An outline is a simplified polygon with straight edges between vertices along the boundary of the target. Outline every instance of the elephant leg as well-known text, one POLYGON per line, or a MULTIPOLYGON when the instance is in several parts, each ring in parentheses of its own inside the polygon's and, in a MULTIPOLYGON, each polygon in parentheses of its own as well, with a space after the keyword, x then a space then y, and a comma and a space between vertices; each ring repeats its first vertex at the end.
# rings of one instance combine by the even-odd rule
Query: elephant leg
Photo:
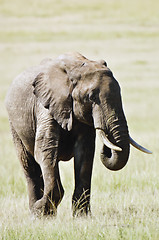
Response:
POLYGON ((29 205, 30 209, 31 209, 35 202, 41 198, 43 194, 43 189, 44 187, 42 174, 41 169, 39 165, 35 160, 33 156, 27 151, 24 145, 13 127, 11 123, 10 123, 12 135, 13 135, 13 140, 16 148, 17 154, 23 168, 23 170, 27 180, 28 189, 29 197, 29 205))
POLYGON ((58 127, 52 127, 54 126, 50 123, 46 131, 42 131, 38 130, 39 134, 36 138, 35 145, 35 158, 36 160, 39 164, 41 168, 43 177, 44 185, 44 190, 42 198, 40 199, 34 204, 33 211, 36 215, 56 215, 57 210, 57 206, 58 206, 62 199, 64 194, 64 190, 61 183, 59 171, 58 160, 58 127))
MULTIPOLYGON (((87 127, 79 136, 75 145, 74 154, 74 161, 75 181, 75 188, 72 200, 73 216, 77 216, 86 215, 91 212, 90 211, 90 198, 91 182, 92 170, 93 162, 95 147, 95 131, 91 128, 87 127)), ((81 129, 80 132, 82 132, 81 129)))
POLYGON ((58 161, 53 160, 48 156, 44 156, 45 159, 43 163, 41 163, 41 166, 44 183, 44 190, 42 198, 35 203, 33 207, 33 211, 36 215, 40 216, 41 215, 56 215, 57 210, 57 206, 58 206, 62 199, 64 194, 64 190, 61 183, 60 176, 59 172, 58 161))

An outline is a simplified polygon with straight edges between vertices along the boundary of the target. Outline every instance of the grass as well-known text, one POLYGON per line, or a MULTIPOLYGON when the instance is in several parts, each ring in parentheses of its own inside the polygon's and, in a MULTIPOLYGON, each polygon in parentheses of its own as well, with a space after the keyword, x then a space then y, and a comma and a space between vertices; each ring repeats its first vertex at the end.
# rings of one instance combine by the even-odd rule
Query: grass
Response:
POLYGON ((159 137, 158 121, 159 117, 158 110, 159 94, 159 70, 158 66, 159 58, 159 36, 158 25, 159 17, 158 13, 159 5, 158 0, 135 0, 131 2, 124 0, 109 0, 77 1, 73 0, 67 1, 36 0, 20 1, 0 0, 0 70, 1 74, 0 83, 0 239, 30 239, 101 239, 144 239, 150 239, 155 240, 159 239, 159 167, 158 163, 159 153, 158 147, 159 137), (17 159, 10 133, 7 115, 4 104, 4 99, 8 88, 13 78, 26 68, 37 64, 45 57, 55 57, 67 51, 79 51, 88 57, 96 60, 105 59, 121 85, 124 108, 131 136, 154 152, 152 156, 146 155, 132 149, 128 164, 123 170, 114 173, 106 170, 99 159, 101 144, 97 137, 96 151, 92 182, 92 192, 91 201, 93 218, 73 219, 71 215, 71 198, 74 186, 73 173, 73 161, 60 164, 61 177, 65 191, 65 196, 59 207, 57 217, 38 220, 31 217, 29 212, 26 182, 20 165, 17 159))

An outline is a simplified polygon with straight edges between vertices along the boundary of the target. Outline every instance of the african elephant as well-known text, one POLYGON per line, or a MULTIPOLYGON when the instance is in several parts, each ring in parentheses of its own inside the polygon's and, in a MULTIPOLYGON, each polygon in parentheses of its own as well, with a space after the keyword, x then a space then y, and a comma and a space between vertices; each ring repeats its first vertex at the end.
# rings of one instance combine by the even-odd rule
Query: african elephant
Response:
POLYGON ((101 159, 103 163, 108 169, 116 171, 121 169, 126 165, 129 155, 130 143, 141 150, 150 153, 150 151, 137 144, 129 135, 126 119, 124 115, 119 85, 104 60, 98 62, 90 60, 78 53, 69 53, 59 56, 56 60, 48 59, 44 60, 38 65, 20 74, 13 82, 8 92, 6 99, 6 107, 8 112, 10 125, 17 153, 24 171, 27 181, 29 196, 29 206, 32 213, 38 216, 51 214, 55 215, 59 204, 64 194, 59 172, 59 161, 66 161, 74 157, 75 187, 72 199, 73 216, 86 214, 90 212, 90 198, 91 180, 93 161, 94 156, 96 131, 99 131, 103 142, 103 148, 101 154, 101 159))

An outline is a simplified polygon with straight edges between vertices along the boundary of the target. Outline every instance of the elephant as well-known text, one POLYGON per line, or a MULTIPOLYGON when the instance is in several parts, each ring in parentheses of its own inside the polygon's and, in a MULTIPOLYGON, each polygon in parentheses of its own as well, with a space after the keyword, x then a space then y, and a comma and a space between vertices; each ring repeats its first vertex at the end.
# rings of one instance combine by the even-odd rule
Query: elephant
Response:
POLYGON ((25 71, 16 77, 9 89, 5 100, 7 110, 9 117, 9 121, 15 147, 25 175, 27 183, 29 199, 29 208, 32 214, 36 216, 41 216, 56 215, 58 206, 63 198, 64 190, 60 178, 59 165, 59 161, 67 161, 74 157, 74 176, 75 180, 74 192, 72 198, 72 210, 73 216, 83 216, 91 214, 90 200, 92 171, 95 148, 96 133, 99 132, 103 145, 101 152, 101 160, 105 167, 113 171, 121 170, 128 161, 130 149, 130 144, 142 151, 148 153, 152 152, 138 144, 130 137, 126 119, 123 110, 119 83, 115 79, 111 70, 107 67, 107 63, 103 60, 97 61, 90 60, 79 53, 65 53, 54 59, 49 58, 43 60, 40 64, 25 71))

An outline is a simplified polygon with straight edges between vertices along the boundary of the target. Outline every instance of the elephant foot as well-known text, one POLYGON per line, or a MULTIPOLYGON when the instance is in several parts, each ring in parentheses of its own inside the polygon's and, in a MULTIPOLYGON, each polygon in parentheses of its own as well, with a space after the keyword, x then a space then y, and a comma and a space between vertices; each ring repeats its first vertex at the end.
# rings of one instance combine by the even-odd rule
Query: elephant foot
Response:
POLYGON ((72 202, 73 217, 74 217, 91 216, 90 201, 90 190, 88 189, 89 190, 84 190, 84 188, 78 189, 78 190, 76 189, 73 195, 72 202))
POLYGON ((76 204, 74 201, 73 206, 73 217, 83 217, 90 216, 91 218, 91 212, 89 203, 87 206, 76 206, 78 205, 77 201, 76 204))
POLYGON ((74 218, 79 217, 91 217, 92 215, 90 210, 88 211, 83 210, 79 209, 75 211, 73 211, 73 216, 74 218))
POLYGON ((57 208, 54 203, 50 201, 47 197, 44 197, 34 203, 34 205, 30 208, 32 209, 30 209, 34 216, 39 218, 45 216, 56 216, 57 214, 57 208))
POLYGON ((91 216, 91 214, 90 203, 88 199, 82 198, 84 199, 75 200, 73 199, 72 203, 73 217, 80 217, 91 216))

